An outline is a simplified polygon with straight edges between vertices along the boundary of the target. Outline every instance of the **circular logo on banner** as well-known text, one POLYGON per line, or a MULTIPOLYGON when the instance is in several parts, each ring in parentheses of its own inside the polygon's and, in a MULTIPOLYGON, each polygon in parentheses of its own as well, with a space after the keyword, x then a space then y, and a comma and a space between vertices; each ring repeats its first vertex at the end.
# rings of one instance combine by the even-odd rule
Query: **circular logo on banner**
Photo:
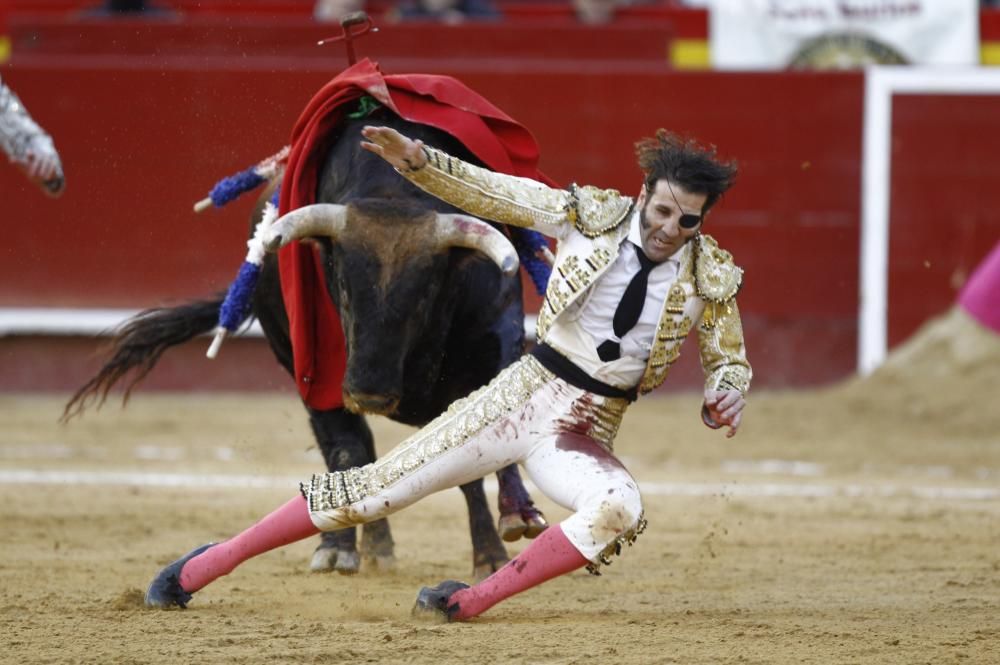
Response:
POLYGON ((794 54, 789 63, 791 69, 848 69, 877 64, 894 65, 909 64, 903 55, 896 49, 867 35, 855 32, 822 34, 807 41, 794 54))

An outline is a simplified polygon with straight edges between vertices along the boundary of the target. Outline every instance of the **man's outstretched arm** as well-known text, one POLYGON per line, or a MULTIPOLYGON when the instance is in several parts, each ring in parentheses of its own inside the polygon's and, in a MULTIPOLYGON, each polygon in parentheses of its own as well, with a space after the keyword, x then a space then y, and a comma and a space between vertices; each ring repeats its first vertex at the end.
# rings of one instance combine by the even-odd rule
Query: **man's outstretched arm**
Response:
POLYGON ((547 235, 558 238, 562 236, 576 212, 576 201, 571 192, 552 188, 531 179, 498 173, 473 165, 405 136, 392 128, 367 126, 363 129, 361 147, 383 158, 402 175, 425 191, 473 215, 501 223, 533 229, 547 235))

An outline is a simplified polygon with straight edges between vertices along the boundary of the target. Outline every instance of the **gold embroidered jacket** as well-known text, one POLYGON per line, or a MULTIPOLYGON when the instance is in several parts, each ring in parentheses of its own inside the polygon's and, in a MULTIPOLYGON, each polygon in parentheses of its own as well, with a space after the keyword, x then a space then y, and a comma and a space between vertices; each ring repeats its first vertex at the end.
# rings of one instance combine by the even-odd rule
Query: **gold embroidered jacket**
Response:
MULTIPOLYGON (((567 190, 552 189, 537 181, 496 173, 467 163, 438 150, 424 147, 429 161, 423 169, 399 172, 421 189, 478 217, 533 229, 558 240, 555 264, 538 318, 537 337, 543 341, 553 321, 610 267, 629 231, 628 221, 634 201, 613 190, 573 185, 567 190)), ((639 392, 649 393, 665 380, 670 368, 678 358, 682 342, 697 321, 701 362, 706 375, 706 389, 747 391, 753 371, 747 361, 739 312, 735 297, 742 282, 742 270, 733 263, 732 256, 707 235, 699 234, 683 247, 678 277, 668 291, 639 392)))

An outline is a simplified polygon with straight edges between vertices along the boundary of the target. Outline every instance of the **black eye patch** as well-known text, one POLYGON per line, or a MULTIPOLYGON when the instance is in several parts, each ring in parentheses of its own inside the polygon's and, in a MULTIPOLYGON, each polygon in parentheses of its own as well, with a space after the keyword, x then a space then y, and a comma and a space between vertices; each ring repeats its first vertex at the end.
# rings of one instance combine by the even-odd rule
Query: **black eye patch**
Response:
POLYGON ((701 223, 702 219, 701 215, 688 214, 684 214, 679 217, 678 223, 681 228, 688 229, 692 229, 696 227, 701 223))

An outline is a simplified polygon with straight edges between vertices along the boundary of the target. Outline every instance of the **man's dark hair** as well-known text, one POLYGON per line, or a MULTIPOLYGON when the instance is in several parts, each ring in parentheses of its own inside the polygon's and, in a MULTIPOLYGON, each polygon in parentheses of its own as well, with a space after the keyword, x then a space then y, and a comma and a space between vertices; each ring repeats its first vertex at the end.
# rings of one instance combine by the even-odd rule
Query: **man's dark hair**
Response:
POLYGON ((635 144, 638 163, 644 174, 647 191, 651 194, 658 180, 665 179, 693 194, 705 194, 707 198, 701 214, 707 212, 732 185, 738 170, 737 161, 722 161, 717 157, 715 145, 702 146, 694 138, 684 138, 660 128, 652 138, 644 138, 635 144))

